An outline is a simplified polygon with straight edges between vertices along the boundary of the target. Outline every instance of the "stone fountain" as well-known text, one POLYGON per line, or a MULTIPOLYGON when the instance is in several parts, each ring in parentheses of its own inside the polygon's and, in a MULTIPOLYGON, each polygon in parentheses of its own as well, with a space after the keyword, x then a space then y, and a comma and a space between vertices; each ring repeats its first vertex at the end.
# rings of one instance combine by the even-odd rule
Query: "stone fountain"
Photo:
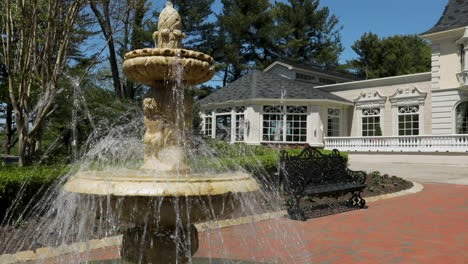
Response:
POLYGON ((151 48, 136 50, 126 54, 123 69, 126 77, 152 87, 144 100, 144 119, 146 130, 144 137, 145 151, 144 165, 138 170, 104 171, 91 171, 78 173, 65 184, 64 189, 69 192, 81 194, 80 197, 108 199, 107 210, 114 211, 119 221, 131 223, 134 227, 124 233, 121 251, 121 259, 134 263, 187 263, 198 248, 198 233, 193 223, 227 217, 232 213, 238 201, 237 196, 242 194, 259 190, 259 186, 250 175, 241 172, 212 175, 214 174, 192 173, 186 162, 186 128, 191 126, 192 99, 185 93, 184 86, 201 84, 211 79, 214 74, 214 58, 200 52, 182 49, 182 39, 186 36, 182 31, 181 17, 173 7, 169 0, 159 17, 158 30, 153 35, 157 48, 151 48))

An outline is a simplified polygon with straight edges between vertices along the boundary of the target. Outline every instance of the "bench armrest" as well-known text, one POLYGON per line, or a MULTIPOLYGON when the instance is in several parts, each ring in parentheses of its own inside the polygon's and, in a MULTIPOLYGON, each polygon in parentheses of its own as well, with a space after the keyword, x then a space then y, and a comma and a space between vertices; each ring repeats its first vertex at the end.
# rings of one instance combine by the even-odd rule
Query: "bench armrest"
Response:
POLYGON ((354 180, 358 183, 363 184, 365 183, 367 177, 367 173, 363 171, 354 171, 347 168, 346 167, 347 174, 354 180))

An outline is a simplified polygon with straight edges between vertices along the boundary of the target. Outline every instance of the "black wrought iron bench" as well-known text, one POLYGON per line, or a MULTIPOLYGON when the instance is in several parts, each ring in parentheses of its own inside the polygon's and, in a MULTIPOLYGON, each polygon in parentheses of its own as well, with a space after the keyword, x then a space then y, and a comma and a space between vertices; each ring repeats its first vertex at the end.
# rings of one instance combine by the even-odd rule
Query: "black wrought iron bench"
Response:
POLYGON ((338 150, 333 150, 331 154, 325 155, 315 148, 307 147, 298 155, 294 156, 289 155, 287 151, 281 151, 280 156, 280 168, 279 173, 283 188, 286 194, 292 201, 288 206, 288 214, 291 219, 305 221, 306 219, 304 210, 300 206, 301 200, 305 197, 309 196, 321 198, 322 197, 333 197, 337 198, 351 193, 351 197, 348 201, 350 206, 364 207, 366 202, 361 196, 361 192, 365 187, 366 173, 361 171, 353 171, 348 169, 346 159, 341 156, 338 150))

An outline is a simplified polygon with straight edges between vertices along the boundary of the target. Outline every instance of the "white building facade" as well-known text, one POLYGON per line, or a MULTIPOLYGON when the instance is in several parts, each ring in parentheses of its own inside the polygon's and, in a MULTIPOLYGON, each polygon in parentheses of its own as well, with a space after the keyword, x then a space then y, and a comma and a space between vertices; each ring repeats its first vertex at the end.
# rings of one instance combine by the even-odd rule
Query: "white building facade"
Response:
POLYGON ((358 80, 348 74, 324 71, 310 66, 284 62, 275 62, 262 72, 254 72, 232 83, 201 101, 203 124, 203 131, 207 136, 231 142, 244 142, 250 144, 305 144, 344 151, 381 152, 468 152, 468 59, 466 55, 468 48, 468 1, 450 0, 442 17, 434 27, 420 36, 432 42, 432 72, 368 80, 358 80))

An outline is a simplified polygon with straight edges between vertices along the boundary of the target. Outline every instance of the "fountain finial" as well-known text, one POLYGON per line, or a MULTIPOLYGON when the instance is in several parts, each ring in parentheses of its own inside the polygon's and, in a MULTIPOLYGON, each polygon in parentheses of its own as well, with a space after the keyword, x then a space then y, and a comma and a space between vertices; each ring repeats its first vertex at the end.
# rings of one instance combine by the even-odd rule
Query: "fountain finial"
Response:
POLYGON ((159 17, 158 26, 158 31, 153 33, 153 38, 157 47, 160 48, 178 49, 182 48, 182 39, 185 38, 185 34, 182 31, 182 21, 181 17, 177 11, 173 7, 173 2, 169 0, 166 2, 166 6, 161 13, 159 17))

